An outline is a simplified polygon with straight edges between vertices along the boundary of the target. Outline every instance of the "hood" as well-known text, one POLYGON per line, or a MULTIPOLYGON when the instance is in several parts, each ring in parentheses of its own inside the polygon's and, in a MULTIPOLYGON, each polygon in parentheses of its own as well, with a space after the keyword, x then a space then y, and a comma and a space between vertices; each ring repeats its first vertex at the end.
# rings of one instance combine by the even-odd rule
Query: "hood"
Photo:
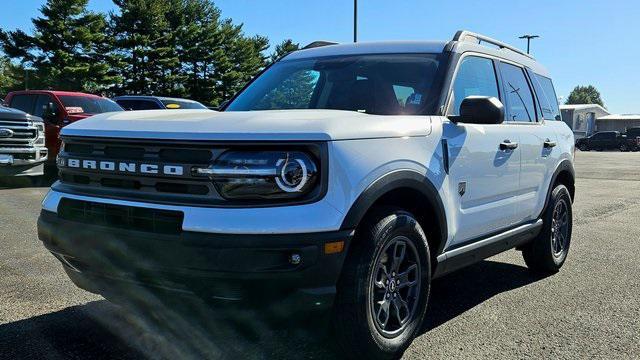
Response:
POLYGON ((78 136, 177 140, 250 141, 297 141, 316 140, 320 141, 429 135, 431 129, 430 118, 426 116, 414 116, 402 115, 394 116, 372 115, 349 111, 333 110, 317 110, 280 110, 237 112, 214 112, 207 110, 159 110, 116 112, 99 114, 65 127, 62 131, 62 136, 78 136))

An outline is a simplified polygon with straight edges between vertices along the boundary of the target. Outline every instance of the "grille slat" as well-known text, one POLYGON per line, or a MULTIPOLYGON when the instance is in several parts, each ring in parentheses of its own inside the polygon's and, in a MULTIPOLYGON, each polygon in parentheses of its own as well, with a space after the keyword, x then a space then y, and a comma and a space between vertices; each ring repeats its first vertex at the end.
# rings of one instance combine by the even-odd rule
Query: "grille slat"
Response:
POLYGON ((16 147, 29 146, 37 139, 38 133, 37 128, 33 127, 30 123, 26 122, 12 121, 0 120, 0 129, 8 129, 13 132, 12 136, 7 138, 0 138, 0 147, 16 147))
POLYGON ((182 230, 182 225, 184 216, 182 212, 147 208, 132 207, 119 205, 107 204, 65 198, 60 201, 58 209, 58 216, 62 219, 75 222, 95 225, 112 227, 122 229, 164 234, 179 234, 182 230))
POLYGON ((149 143, 134 141, 121 141, 97 140, 89 142, 72 139, 65 139, 65 145, 63 150, 60 154, 61 158, 70 158, 83 160, 102 161, 117 163, 122 162, 141 164, 153 164, 158 166, 169 165, 181 166, 184 174, 175 176, 164 174, 151 174, 138 172, 130 173, 121 171, 116 164, 113 171, 81 168, 60 167, 61 182, 73 185, 96 189, 119 189, 126 191, 139 193, 172 195, 201 196, 210 195, 215 192, 210 180, 191 176, 191 167, 208 165, 214 156, 214 149, 201 146, 188 147, 184 145, 165 145, 161 143, 149 143))

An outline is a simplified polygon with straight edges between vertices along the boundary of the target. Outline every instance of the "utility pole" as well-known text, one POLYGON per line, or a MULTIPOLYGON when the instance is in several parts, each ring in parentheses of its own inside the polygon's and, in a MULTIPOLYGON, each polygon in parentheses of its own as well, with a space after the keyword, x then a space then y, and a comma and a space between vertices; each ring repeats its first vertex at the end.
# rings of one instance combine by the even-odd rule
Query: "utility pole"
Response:
POLYGON ((530 52, 530 43, 532 39, 539 38, 539 35, 531 35, 527 34, 519 37, 521 39, 527 39, 527 54, 531 53, 530 52))
POLYGON ((356 43, 357 41, 357 0, 354 0, 354 14, 353 27, 354 25, 353 34, 353 42, 356 43))

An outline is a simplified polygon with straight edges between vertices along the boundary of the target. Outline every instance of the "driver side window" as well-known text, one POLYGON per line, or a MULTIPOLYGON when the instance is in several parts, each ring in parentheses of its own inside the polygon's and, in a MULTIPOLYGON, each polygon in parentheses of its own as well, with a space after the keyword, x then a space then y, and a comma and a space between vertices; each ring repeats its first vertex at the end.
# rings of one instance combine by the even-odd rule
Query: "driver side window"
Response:
POLYGON ((449 108, 447 115, 459 115, 460 106, 465 97, 472 96, 487 96, 499 98, 498 85, 494 65, 492 59, 474 56, 467 56, 462 61, 459 66, 453 86, 449 108))

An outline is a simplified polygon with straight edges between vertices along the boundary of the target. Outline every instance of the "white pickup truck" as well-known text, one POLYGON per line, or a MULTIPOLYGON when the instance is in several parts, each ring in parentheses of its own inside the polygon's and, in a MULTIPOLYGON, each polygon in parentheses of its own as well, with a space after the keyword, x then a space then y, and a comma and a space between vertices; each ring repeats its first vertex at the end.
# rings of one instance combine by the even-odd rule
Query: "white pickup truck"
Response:
POLYGON ((574 188, 573 133, 560 118, 556 95, 548 72, 530 56, 506 44, 475 33, 460 30, 451 41, 388 42, 344 44, 318 42, 284 57, 256 77, 219 114, 204 110, 122 112, 97 115, 62 129, 63 148, 57 160, 61 176, 43 201, 38 233, 47 248, 60 260, 71 279, 82 288, 110 297, 110 293, 133 294, 125 290, 129 285, 192 293, 208 300, 254 306, 278 304, 290 317, 311 310, 330 311, 337 340, 347 355, 363 358, 392 358, 401 354, 418 332, 425 317, 432 279, 511 248, 521 250, 527 265, 535 272, 558 272, 567 257, 571 238, 574 188))

